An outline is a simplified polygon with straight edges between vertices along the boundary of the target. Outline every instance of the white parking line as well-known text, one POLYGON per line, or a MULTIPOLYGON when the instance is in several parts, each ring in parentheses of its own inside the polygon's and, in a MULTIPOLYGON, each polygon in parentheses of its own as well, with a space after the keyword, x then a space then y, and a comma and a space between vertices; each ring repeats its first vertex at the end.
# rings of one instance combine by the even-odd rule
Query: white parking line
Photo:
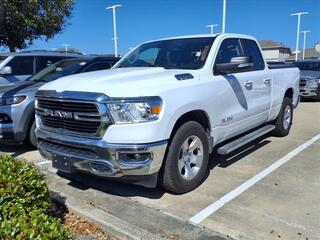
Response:
POLYGON ((196 224, 200 223, 216 211, 235 198, 258 182, 266 176, 293 158, 301 152, 307 148, 320 139, 320 133, 315 136, 289 153, 253 177, 242 184, 213 203, 193 216, 193 217, 189 219, 190 222, 196 224))
POLYGON ((51 163, 51 161, 42 161, 40 162, 34 163, 38 166, 46 164, 51 163))

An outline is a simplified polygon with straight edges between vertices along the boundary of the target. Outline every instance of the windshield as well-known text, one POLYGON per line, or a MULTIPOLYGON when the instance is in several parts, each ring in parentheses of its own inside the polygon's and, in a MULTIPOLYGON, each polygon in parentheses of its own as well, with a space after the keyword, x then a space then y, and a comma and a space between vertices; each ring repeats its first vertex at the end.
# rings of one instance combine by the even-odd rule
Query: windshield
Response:
POLYGON ((297 62, 296 64, 299 69, 303 71, 320 71, 320 62, 297 62))
POLYGON ((72 59, 74 60, 63 61, 59 62, 48 67, 44 69, 38 73, 29 78, 29 80, 36 81, 42 81, 47 82, 55 80, 64 76, 66 76, 74 74, 83 66, 88 63, 86 62, 88 61, 72 59))
POLYGON ((162 67, 166 69, 198 69, 202 68, 206 61, 207 57, 212 45, 215 38, 211 37, 204 38, 193 38, 179 39, 165 40, 147 43, 143 44, 121 60, 118 64, 115 65, 115 68, 135 67, 162 67))

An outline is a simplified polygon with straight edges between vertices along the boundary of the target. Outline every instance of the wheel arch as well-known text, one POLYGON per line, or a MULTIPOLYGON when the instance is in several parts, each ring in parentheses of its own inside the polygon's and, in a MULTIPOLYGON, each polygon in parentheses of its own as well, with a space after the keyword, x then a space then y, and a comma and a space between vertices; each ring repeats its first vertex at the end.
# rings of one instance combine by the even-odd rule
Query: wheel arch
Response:
POLYGON ((293 87, 292 89, 291 87, 287 89, 284 95, 284 98, 287 97, 291 99, 291 101, 293 101, 294 93, 293 87))
POLYGON ((171 132, 169 140, 169 143, 180 126, 189 121, 193 121, 197 122, 204 128, 207 133, 209 143, 209 147, 210 151, 211 152, 213 145, 213 139, 211 136, 211 125, 210 118, 208 114, 205 110, 199 109, 195 109, 197 110, 191 110, 183 114, 176 120, 171 132))

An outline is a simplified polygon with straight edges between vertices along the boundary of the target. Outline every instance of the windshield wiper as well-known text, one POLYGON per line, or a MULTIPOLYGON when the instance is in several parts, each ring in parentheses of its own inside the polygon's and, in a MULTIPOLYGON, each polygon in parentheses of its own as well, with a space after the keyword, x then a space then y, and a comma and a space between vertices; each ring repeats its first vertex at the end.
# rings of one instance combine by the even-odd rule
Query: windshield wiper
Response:
POLYGON ((38 82, 48 82, 46 80, 40 79, 34 79, 31 81, 38 82))

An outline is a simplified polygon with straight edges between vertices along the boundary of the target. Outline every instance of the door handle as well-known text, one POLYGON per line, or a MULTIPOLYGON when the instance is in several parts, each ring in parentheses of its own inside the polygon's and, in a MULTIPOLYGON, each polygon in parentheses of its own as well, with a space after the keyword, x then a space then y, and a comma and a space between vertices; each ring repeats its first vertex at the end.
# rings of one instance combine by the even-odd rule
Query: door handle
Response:
POLYGON ((265 77, 264 82, 266 85, 270 85, 271 82, 271 78, 266 78, 265 77))
POLYGON ((244 86, 247 88, 252 88, 253 84, 253 81, 246 81, 245 83, 244 81, 244 86))

